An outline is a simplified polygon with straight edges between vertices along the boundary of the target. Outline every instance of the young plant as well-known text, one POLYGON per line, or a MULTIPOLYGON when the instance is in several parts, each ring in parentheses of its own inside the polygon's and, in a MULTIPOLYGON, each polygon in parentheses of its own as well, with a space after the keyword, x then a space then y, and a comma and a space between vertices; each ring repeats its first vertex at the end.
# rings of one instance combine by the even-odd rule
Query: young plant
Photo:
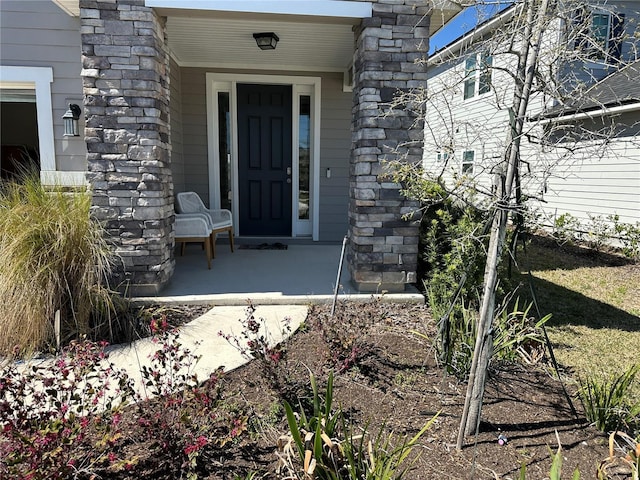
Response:
POLYGON ((615 431, 609 435, 609 457, 600 463, 597 471, 599 480, 605 480, 609 479, 609 471, 613 470, 619 473, 622 471, 630 476, 631 480, 640 480, 640 437, 635 439, 623 432, 615 431), (623 443, 621 444, 616 441, 617 437, 623 443), (616 456, 616 450, 620 453, 616 456))
POLYGON ((140 421, 152 445, 169 455, 172 463, 164 468, 171 469, 176 468, 175 458, 183 460, 177 465, 180 472, 185 473, 188 479, 197 479, 197 472, 200 467, 199 460, 202 456, 215 451, 236 438, 246 430, 248 417, 245 413, 228 408, 224 400, 221 379, 223 375, 222 367, 211 374, 207 382, 202 384, 193 370, 200 357, 195 355, 181 344, 178 330, 169 328, 165 315, 151 320, 150 330, 157 336, 153 339, 160 347, 151 357, 150 365, 142 367, 142 376, 149 393, 156 397, 139 404, 140 421))
POLYGON ((520 301, 516 299, 512 309, 508 309, 506 303, 496 317, 494 324, 494 354, 496 358, 509 361, 523 360, 528 363, 533 363, 542 356, 544 349, 544 340, 542 328, 551 317, 551 313, 538 320, 534 319, 530 313, 533 304, 529 304, 522 310, 519 305, 520 301))
MULTIPOLYGON (((286 347, 284 343, 276 343, 267 326, 266 320, 262 318, 256 319, 255 315, 256 307, 250 302, 246 309, 246 315, 244 319, 240 319, 241 331, 239 335, 225 333, 221 331, 217 334, 225 339, 228 343, 241 353, 246 360, 254 360, 258 362, 265 376, 269 381, 272 387, 286 399, 291 393, 286 374, 282 371, 287 369, 282 366, 286 363, 286 347)), ((282 333, 283 337, 291 332, 290 319, 286 317, 283 322, 282 333)))
POLYGON ((635 435, 640 434, 640 403, 630 403, 630 389, 640 368, 640 363, 618 375, 608 376, 598 376, 592 375, 579 379, 580 387, 578 391, 578 395, 583 405, 587 420, 593 423, 599 430, 607 432, 621 430, 629 432, 635 435))
POLYGON ((437 414, 415 435, 410 439, 403 439, 398 445, 394 445, 393 435, 385 435, 383 425, 374 439, 370 437, 367 426, 358 434, 339 408, 335 412, 332 408, 333 386, 333 374, 330 372, 324 397, 320 396, 315 378, 311 374, 311 383, 313 394, 313 414, 307 416, 301 407, 297 417, 289 403, 284 404, 291 437, 280 445, 287 456, 281 456, 282 467, 286 468, 290 478, 318 479, 323 480, 383 480, 402 479, 412 465, 407 459, 416 443, 436 419, 437 414), (297 452, 298 462, 302 466, 296 469, 292 451, 297 452), (299 470, 303 476, 298 475, 299 470))
POLYGON ((106 345, 83 341, 71 343, 55 361, 45 361, 30 366, 8 363, 0 369, 0 474, 20 478, 44 479, 69 478, 80 469, 91 470, 108 459, 104 449, 112 447, 121 434, 120 413, 127 404, 138 400, 131 380, 125 372, 116 369, 109 361, 104 349, 106 345), (102 439, 97 445, 88 443, 87 432, 90 428, 99 433, 102 439))

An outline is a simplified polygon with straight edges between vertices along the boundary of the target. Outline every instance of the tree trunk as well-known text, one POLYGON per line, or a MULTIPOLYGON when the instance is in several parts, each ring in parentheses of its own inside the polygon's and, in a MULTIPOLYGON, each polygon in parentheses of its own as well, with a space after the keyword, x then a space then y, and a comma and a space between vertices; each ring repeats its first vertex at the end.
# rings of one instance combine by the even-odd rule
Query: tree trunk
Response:
POLYGON ((462 449, 464 437, 471 435, 478 429, 489 362, 492 355, 493 343, 491 328, 493 322, 495 306, 495 296, 498 278, 498 269, 505 242, 507 223, 510 209, 516 206, 512 204, 514 183, 518 168, 520 139, 537 65, 539 48, 547 8, 548 0, 542 0, 538 9, 537 0, 525 2, 526 14, 525 30, 523 34, 523 51, 519 59, 517 78, 523 80, 516 82, 511 120, 507 151, 505 152, 504 169, 499 186, 485 269, 483 293, 478 323, 477 334, 465 401, 457 442, 457 448, 462 449))

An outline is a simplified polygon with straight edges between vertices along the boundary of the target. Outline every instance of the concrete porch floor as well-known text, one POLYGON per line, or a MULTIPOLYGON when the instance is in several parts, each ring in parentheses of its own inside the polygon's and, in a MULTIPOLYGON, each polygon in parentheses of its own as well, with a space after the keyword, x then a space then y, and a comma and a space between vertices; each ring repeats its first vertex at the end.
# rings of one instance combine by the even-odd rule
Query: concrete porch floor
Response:
MULTIPOLYGON (((332 301, 340 259, 342 244, 302 244, 286 239, 249 240, 237 239, 235 252, 231 253, 228 243, 216 243, 216 258, 212 260, 211 270, 207 269, 206 256, 200 244, 187 244, 185 255, 181 257, 177 249, 175 272, 169 284, 154 299, 185 303, 208 302, 219 305, 244 305, 249 298, 256 304, 304 304, 332 301), (287 244, 287 250, 242 248, 246 245, 277 242, 287 244)), ((371 299, 371 294, 359 294, 351 282, 345 255, 338 291, 340 299, 360 300, 371 299)), ((400 302, 423 303, 425 298, 414 289, 409 289, 404 293, 383 295, 387 300, 400 302)), ((142 301, 153 299, 146 296, 142 301)))

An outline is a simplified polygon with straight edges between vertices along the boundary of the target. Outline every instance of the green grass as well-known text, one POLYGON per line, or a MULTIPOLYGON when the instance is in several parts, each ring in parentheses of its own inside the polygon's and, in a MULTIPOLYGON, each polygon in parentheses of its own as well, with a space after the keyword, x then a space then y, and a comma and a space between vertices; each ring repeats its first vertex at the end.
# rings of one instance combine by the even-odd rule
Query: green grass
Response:
MULTIPOLYGON (((640 348, 640 265, 629 264, 621 259, 608 255, 597 255, 579 248, 562 248, 552 243, 540 244, 533 241, 524 252, 519 252, 518 261, 521 273, 515 275, 515 280, 522 282, 524 291, 529 289, 525 273, 531 268, 541 314, 552 313, 552 318, 546 325, 558 362, 569 368, 576 376, 620 374, 639 362, 640 348)), ((640 402, 640 385, 637 378, 631 390, 633 399, 640 402)))

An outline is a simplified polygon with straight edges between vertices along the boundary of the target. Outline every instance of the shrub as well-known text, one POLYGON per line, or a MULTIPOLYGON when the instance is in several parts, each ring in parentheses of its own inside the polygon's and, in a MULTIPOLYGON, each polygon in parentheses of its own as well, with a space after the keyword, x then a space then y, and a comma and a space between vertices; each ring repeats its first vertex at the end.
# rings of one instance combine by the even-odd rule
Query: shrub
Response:
MULTIPOLYGON (((255 360, 260 366, 265 377, 270 383, 273 389, 278 392, 281 398, 295 397, 295 386, 290 383, 286 370, 287 356, 286 346, 285 342, 277 343, 269 330, 265 318, 255 318, 256 307, 250 302, 246 309, 245 318, 239 320, 241 331, 239 335, 219 331, 218 335, 223 338, 247 360, 255 360)), ((291 331, 290 319, 286 317, 282 322, 281 333, 284 338, 291 331)))
POLYGON ((156 322, 158 347, 143 374, 148 391, 162 396, 145 400, 138 395, 128 374, 113 367, 105 350, 106 343, 72 342, 57 359, 26 366, 21 363, 9 362, 0 367, 0 478, 33 480, 77 478, 112 478, 126 471, 129 479, 141 473, 148 479, 155 474, 145 462, 145 455, 160 457, 160 461, 152 465, 176 478, 195 479, 205 463, 218 461, 223 447, 246 431, 248 414, 229 406, 223 395, 222 370, 214 372, 203 385, 191 370, 198 358, 181 344, 175 331, 161 328, 164 323, 160 317, 156 322))
POLYGON ((138 398, 126 373, 117 369, 109 362, 104 350, 106 345, 83 341, 71 343, 55 361, 43 362, 29 367, 8 363, 0 369, 0 476, 5 478, 44 479, 69 478, 80 469, 86 470, 108 461, 107 451, 121 435, 120 412, 126 404, 138 398), (101 439, 98 443, 90 443, 87 432, 91 429, 98 432, 101 439))
POLYGON ((57 346, 54 318, 60 311, 60 339, 63 344, 74 338, 92 334, 92 329, 101 323, 100 318, 91 326, 91 313, 100 310, 108 317, 113 305, 110 292, 104 287, 110 268, 109 250, 101 227, 90 218, 91 196, 85 192, 68 193, 59 188, 48 190, 43 187, 37 177, 27 176, 20 182, 7 182, 0 185, 0 299, 4 334, 0 338, 0 353, 5 355, 32 353, 39 350, 50 350, 57 346))

